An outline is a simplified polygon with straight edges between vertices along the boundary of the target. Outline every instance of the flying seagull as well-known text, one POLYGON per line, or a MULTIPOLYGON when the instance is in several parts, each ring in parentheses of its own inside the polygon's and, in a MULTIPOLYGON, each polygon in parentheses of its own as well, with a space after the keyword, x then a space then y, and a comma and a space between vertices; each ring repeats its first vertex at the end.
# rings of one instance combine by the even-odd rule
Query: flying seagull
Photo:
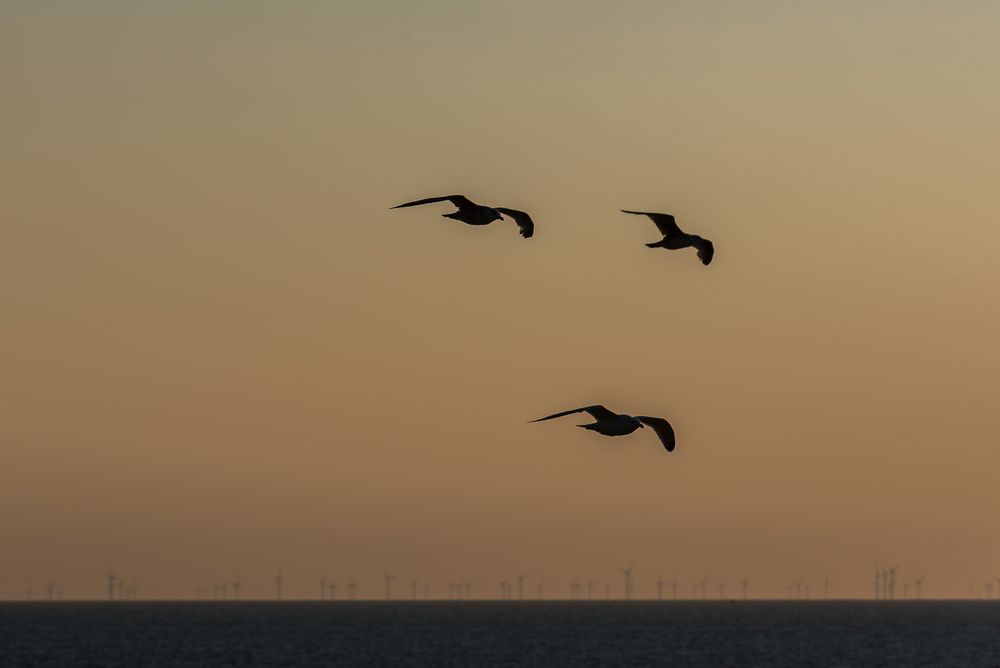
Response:
POLYGON ((463 195, 449 195, 445 196, 427 198, 409 202, 392 207, 392 209, 403 208, 449 200, 458 209, 454 212, 441 215, 471 225, 482 226, 498 220, 502 220, 504 215, 512 218, 517 225, 522 237, 529 238, 533 235, 534 223, 528 214, 522 211, 501 207, 491 207, 475 203, 463 195))
POLYGON ((577 413, 585 412, 595 419, 594 423, 578 425, 577 426, 608 436, 621 436, 630 434, 636 430, 648 426, 652 428, 667 451, 672 452, 675 448, 675 436, 673 428, 667 420, 659 417, 641 416, 632 416, 625 414, 617 414, 602 405, 593 405, 585 407, 568 410, 534 420, 529 422, 539 422, 577 413))
POLYGON ((620 210, 626 214, 644 215, 649 217, 664 236, 660 241, 646 244, 648 248, 662 248, 674 250, 690 247, 696 248, 699 260, 705 265, 710 265, 714 255, 714 247, 712 242, 697 235, 688 234, 680 230, 673 215, 660 213, 620 210))

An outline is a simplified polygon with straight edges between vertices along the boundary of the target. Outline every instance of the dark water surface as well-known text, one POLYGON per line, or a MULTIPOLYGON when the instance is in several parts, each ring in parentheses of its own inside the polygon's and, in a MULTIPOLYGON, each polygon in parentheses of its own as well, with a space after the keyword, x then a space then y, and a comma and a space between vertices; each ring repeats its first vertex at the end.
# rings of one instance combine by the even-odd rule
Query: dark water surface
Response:
POLYGON ((748 602, 448 602, 376 603, 372 602, 50 603, 0 603, 0 667, 281 666, 813 666, 1000 667, 1000 603, 990 602, 748 602))

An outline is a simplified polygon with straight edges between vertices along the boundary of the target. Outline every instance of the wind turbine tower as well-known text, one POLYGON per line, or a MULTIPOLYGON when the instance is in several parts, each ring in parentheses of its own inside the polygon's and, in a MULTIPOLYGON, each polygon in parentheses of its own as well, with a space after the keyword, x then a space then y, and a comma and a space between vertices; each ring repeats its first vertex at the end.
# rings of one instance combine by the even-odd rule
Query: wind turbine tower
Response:
POLYGON ((593 599, 593 588, 595 584, 595 582, 591 580, 588 580, 587 583, 588 601, 593 599))
POLYGON ((517 576, 518 588, 518 599, 523 601, 523 587, 524 581, 526 577, 523 573, 517 576))
POLYGON ((658 577, 656 582, 657 586, 657 600, 663 600, 663 591, 665 582, 663 581, 662 577, 658 577))
POLYGON ((242 586, 239 573, 237 575, 235 580, 232 584, 233 592, 234 596, 234 600, 240 600, 240 595, 242 586))
POLYGON ((620 569, 624 576, 624 594, 625 600, 630 600, 632 592, 632 574, 634 566, 632 564, 627 568, 620 568, 620 569))
POLYGON ((748 596, 748 588, 749 584, 748 579, 745 575, 741 582, 742 596, 743 600, 747 600, 748 596))
POLYGON ((896 572, 900 564, 896 564, 896 565, 889 569, 888 570, 888 597, 890 600, 894 599, 895 587, 895 582, 896 572))
POLYGON ((280 568, 275 578, 276 590, 276 595, 278 601, 282 600, 283 590, 283 573, 280 568))
POLYGON ((914 583, 915 592, 915 596, 918 600, 922 598, 922 586, 925 575, 921 575, 920 577, 915 578, 914 583))
POLYGON ((109 567, 109 571, 107 577, 107 586, 108 600, 112 602, 115 598, 115 588, 117 577, 113 573, 113 572, 109 567))
POLYGON ((396 576, 392 574, 385 573, 384 577, 385 583, 385 599, 386 601, 390 600, 391 596, 391 585, 392 581, 396 576))

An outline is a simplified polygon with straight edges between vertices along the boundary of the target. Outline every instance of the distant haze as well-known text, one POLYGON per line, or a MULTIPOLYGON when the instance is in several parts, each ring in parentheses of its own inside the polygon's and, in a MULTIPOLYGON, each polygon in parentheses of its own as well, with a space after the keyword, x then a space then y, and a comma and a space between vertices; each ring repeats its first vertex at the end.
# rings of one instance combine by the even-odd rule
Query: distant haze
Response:
POLYGON ((1000 4, 984 2, 509 1, 167 2, 12 0, 0 8, 0 338, 0 598, 19 598, 57 581, 68 598, 103 597, 107 569, 138 581, 140 597, 182 598, 240 573, 246 597, 270 596, 280 567, 288 598, 316 596, 320 576, 362 582, 361 596, 381 597, 383 572, 397 573, 393 593, 406 597, 414 574, 444 597, 449 579, 472 578, 474 595, 496 595, 500 578, 525 573, 528 591, 543 577, 547 596, 568 596, 573 577, 622 588, 620 567, 635 563, 636 596, 653 596, 656 576, 677 577, 681 594, 703 576, 735 597, 746 574, 752 595, 783 597, 792 581, 809 581, 815 598, 828 574, 836 596, 870 596, 875 561, 900 564, 896 588, 925 573, 924 596, 960 596, 1000 575, 998 395, 1000 391, 1000 88, 1000 4), (600 402, 618 411, 668 417, 677 431, 678 450, 667 455, 648 430, 612 440, 575 428, 585 417, 525 424, 554 411, 600 402), (510 221, 476 229, 440 217, 447 204, 388 211, 406 200, 455 193, 532 213, 536 237, 524 241, 510 221), (689 251, 648 250, 657 230, 620 208, 671 212, 683 228, 714 240, 716 260, 707 268, 689 251))

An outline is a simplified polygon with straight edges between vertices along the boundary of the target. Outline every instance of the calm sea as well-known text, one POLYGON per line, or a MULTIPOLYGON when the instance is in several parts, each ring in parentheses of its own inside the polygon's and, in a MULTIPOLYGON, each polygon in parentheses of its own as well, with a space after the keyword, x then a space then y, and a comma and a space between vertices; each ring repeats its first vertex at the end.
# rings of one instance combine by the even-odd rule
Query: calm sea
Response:
POLYGON ((0 603, 0 667, 277 666, 740 666, 811 666, 1000 667, 1000 602, 755 602, 390 602, 42 603, 0 603))

